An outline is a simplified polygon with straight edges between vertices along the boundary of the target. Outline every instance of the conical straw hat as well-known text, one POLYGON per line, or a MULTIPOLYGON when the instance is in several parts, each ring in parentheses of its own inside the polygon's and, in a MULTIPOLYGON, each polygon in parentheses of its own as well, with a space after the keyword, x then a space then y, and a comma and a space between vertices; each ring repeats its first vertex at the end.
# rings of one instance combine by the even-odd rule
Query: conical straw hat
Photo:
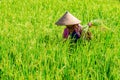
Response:
POLYGON ((71 14, 68 12, 67 12, 54 24, 62 26, 63 25, 71 25, 78 24, 82 21, 79 20, 71 14))

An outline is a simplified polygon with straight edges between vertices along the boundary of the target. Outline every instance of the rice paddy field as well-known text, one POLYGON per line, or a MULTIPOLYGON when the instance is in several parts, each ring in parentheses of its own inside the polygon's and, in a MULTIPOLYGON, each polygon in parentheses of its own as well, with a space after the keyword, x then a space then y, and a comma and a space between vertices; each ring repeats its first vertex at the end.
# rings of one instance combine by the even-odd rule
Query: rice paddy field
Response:
POLYGON ((120 80, 120 0, 0 0, 0 80, 120 80), (82 21, 82 25, 86 24, 90 21, 95 19, 99 19, 103 21, 104 25, 110 29, 104 30, 100 30, 100 26, 95 26, 91 29, 93 37, 91 41, 88 41, 81 39, 75 44, 71 44, 69 39, 65 43, 62 37, 63 30, 66 26, 56 26, 55 23, 67 10, 76 17, 82 21))

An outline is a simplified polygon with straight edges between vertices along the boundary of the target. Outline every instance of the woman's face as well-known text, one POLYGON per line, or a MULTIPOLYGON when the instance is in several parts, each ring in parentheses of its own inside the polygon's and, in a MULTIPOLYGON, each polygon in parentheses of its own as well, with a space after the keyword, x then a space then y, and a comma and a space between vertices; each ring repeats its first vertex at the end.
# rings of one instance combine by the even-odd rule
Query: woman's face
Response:
POLYGON ((74 25, 67 25, 66 27, 69 29, 70 33, 74 31, 74 25))
POLYGON ((78 27, 78 24, 74 24, 76 25, 67 25, 67 28, 72 29, 73 29, 78 27))

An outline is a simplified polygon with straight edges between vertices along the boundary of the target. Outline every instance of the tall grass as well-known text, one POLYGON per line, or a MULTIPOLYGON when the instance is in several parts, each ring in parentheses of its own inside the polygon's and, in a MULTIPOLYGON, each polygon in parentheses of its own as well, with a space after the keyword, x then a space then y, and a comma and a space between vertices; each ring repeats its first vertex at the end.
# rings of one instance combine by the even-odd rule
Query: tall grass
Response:
POLYGON ((3 80, 37 80, 82 80, 119 80, 120 78, 120 8, 120 4, 119 0, 80 0, 82 1, 76 0, 21 0, 1 0, 0 3, 0 79, 3 80), (100 19, 104 21, 104 25, 110 28, 112 30, 102 31, 97 31, 93 30, 94 34, 93 39, 89 42, 81 39, 75 44, 71 45, 68 39, 65 43, 62 37, 62 32, 65 27, 58 27, 54 24, 57 20, 59 18, 63 15, 65 11, 69 11, 83 22, 81 24, 85 24, 90 21, 96 19, 100 19))

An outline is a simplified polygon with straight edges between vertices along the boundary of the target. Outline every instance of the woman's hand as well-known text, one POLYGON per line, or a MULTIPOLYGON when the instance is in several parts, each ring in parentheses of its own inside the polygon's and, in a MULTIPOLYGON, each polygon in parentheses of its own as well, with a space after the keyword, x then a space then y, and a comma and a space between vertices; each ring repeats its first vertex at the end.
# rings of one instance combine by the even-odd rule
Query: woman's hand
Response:
POLYGON ((89 22, 88 25, 90 28, 92 26, 92 22, 89 22))

